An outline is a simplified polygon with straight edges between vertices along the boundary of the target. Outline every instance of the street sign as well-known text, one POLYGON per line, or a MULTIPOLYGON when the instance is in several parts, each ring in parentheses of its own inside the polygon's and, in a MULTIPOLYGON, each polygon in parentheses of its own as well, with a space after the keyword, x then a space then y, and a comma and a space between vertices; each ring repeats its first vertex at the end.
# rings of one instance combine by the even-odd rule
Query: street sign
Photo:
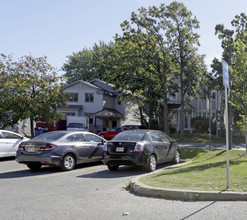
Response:
POLYGON ((222 63, 223 77, 223 85, 228 88, 230 88, 229 84, 230 86, 229 79, 229 70, 228 65, 223 59, 222 63))

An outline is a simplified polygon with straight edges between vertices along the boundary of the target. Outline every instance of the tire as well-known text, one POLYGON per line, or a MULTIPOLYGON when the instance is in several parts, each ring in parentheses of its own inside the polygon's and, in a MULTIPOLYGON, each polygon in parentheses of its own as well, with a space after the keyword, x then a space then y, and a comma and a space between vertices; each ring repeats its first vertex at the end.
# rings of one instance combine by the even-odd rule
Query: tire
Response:
POLYGON ((177 149, 175 155, 173 159, 173 163, 178 164, 180 161, 180 151, 178 150, 177 149))
POLYGON ((157 164, 157 160, 155 156, 156 155, 151 154, 153 155, 150 155, 147 161, 147 164, 145 168, 147 172, 152 172, 156 170, 157 164))
POLYGON ((69 171, 73 169, 74 169, 75 165, 76 165, 76 161, 74 156, 72 154, 69 154, 65 155, 61 163, 61 164, 60 168, 65 171, 69 171))
POLYGON ((27 166, 30 170, 35 171, 41 170, 40 169, 42 166, 42 164, 27 164, 27 166))
POLYGON ((109 164, 107 165, 109 170, 112 171, 117 171, 119 167, 118 165, 113 165, 109 164))

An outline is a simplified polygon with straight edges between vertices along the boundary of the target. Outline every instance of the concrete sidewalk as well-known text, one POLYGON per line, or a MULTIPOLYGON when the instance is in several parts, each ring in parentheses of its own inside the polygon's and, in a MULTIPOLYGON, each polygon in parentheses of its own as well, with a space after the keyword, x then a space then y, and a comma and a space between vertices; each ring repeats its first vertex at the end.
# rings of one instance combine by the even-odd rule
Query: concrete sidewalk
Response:
MULTIPOLYGON (((152 173, 160 172, 167 169, 170 169, 187 164, 188 163, 182 163, 175 165, 169 166, 151 173, 145 174, 132 178, 130 182, 131 187, 131 191, 138 194, 149 197, 154 197, 174 200, 193 201, 247 201, 247 193, 243 192, 219 191, 196 191, 190 190, 168 189, 160 188, 156 187, 152 187, 144 184, 139 181, 140 178, 144 176, 154 174, 152 173)), ((208 149, 209 146, 206 144, 183 144, 179 143, 181 148, 204 148, 208 149)), ((212 149, 223 149, 227 147, 223 144, 216 144, 218 145, 213 145, 212 149)), ((232 149, 246 150, 245 146, 235 145, 232 149)))

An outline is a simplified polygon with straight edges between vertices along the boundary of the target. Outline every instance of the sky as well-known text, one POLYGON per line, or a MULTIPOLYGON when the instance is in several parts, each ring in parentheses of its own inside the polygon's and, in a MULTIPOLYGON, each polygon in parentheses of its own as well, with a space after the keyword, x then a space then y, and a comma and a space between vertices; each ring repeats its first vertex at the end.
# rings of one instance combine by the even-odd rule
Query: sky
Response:
MULTIPOLYGON (((120 25, 124 20, 129 20, 132 12, 137 12, 139 7, 159 6, 162 2, 166 5, 170 4, 173 0, 74 0, 0 0, 0 52, 8 55, 12 54, 15 60, 27 54, 36 57, 47 56, 47 61, 62 74, 61 68, 67 60, 67 56, 80 51, 85 48, 90 49, 96 43, 103 41, 107 43, 113 40, 116 33, 121 34, 122 32, 120 25)), ((205 62, 209 67, 214 57, 221 58, 222 49, 221 42, 215 34, 215 26, 218 24, 224 24, 226 28, 231 28, 231 22, 235 16, 243 12, 247 15, 247 0, 180 0, 193 14, 200 23, 200 28, 196 31, 200 36, 200 42, 199 53, 206 55, 205 62)))

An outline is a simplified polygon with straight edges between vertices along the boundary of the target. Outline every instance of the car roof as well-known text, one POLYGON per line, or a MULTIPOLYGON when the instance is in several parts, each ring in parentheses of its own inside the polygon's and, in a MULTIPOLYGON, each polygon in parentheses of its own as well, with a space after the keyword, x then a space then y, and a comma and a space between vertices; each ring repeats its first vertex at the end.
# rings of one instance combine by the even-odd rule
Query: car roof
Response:
POLYGON ((97 134, 87 131, 72 130, 59 130, 57 131, 53 131, 42 133, 45 134, 60 133, 65 134, 80 133, 88 134, 92 134, 97 135, 97 134))
POLYGON ((136 130, 126 130, 122 132, 130 132, 143 133, 158 132, 163 132, 159 130, 144 129, 138 129, 136 130))
POLYGON ((8 130, 0 129, 0 132, 8 132, 20 135, 19 133, 12 131, 8 130))

